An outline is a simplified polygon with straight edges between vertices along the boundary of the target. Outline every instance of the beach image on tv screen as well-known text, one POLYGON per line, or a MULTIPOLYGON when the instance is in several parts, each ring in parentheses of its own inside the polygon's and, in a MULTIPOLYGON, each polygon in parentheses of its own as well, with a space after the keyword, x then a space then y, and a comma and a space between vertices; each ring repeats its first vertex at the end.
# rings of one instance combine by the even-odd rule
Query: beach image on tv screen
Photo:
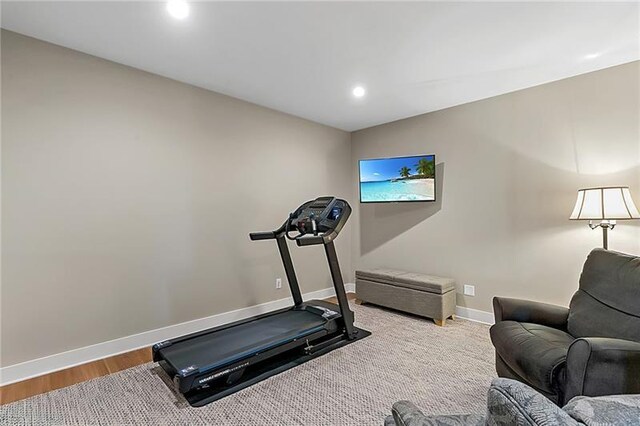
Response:
POLYGON ((391 202, 414 201, 435 201, 435 156, 431 155, 419 156, 364 160, 360 160, 360 202, 391 202))

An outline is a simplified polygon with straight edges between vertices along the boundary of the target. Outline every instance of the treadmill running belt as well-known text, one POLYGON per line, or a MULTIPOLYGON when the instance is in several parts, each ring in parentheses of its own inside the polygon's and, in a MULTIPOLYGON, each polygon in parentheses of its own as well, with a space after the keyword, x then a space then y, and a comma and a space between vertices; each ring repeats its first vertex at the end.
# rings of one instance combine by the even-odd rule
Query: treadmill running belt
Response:
POLYGON ((287 342, 319 330, 324 326, 326 320, 320 316, 310 312, 289 310, 260 319, 179 342, 160 350, 164 358, 168 362, 178 371, 193 365, 199 368, 201 372, 219 367, 287 342))

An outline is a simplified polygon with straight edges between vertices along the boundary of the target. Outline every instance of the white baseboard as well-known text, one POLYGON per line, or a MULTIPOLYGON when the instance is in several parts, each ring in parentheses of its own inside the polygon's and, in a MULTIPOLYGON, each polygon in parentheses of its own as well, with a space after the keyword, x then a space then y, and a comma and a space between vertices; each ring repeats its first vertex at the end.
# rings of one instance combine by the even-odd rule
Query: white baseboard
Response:
POLYGON ((495 323, 493 313, 460 306, 456 306, 456 316, 460 318, 466 319, 472 321, 491 325, 495 323))
MULTIPOLYGON (((236 310, 140 333, 40 358, 0 368, 0 386, 6 385, 112 356, 150 346, 161 341, 240 320, 293 305, 292 297, 286 298, 236 310)), ((304 300, 323 299, 335 296, 334 288, 327 288, 302 295, 304 300)), ((349 283, 344 285, 347 292, 355 292, 355 284, 349 283)))

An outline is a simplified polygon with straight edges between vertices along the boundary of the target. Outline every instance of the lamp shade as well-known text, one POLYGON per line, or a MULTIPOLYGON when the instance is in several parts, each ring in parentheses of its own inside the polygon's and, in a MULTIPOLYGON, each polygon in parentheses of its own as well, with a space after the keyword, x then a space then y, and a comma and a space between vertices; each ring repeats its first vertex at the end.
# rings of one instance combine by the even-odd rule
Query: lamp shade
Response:
POLYGON ((573 211, 570 217, 573 220, 615 220, 640 219, 640 214, 632 199, 628 186, 613 186, 611 187, 599 187, 582 189, 578 190, 577 200, 573 211))

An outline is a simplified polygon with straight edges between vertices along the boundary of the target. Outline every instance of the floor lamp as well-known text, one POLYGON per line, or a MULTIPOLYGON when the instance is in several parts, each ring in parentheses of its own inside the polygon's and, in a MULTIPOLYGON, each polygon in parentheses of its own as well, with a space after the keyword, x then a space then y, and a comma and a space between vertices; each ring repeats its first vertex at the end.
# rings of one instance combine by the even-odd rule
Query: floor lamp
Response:
POLYGON ((601 227, 603 232, 603 247, 608 250, 608 230, 614 228, 617 220, 640 219, 640 214, 632 199, 628 186, 610 186, 606 187, 601 187, 587 188, 578 190, 577 200, 573 211, 570 217, 571 220, 589 220, 589 228, 594 229, 601 227), (594 221, 601 221, 598 223, 594 223, 594 221))

